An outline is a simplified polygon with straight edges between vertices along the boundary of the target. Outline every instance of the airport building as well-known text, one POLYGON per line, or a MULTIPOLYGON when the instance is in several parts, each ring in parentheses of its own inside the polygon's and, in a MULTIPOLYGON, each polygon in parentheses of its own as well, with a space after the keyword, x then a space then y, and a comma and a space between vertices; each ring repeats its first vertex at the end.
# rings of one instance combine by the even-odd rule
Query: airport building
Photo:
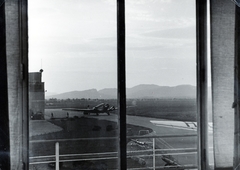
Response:
POLYGON ((43 70, 42 69, 38 72, 30 72, 29 75, 29 111, 30 119, 35 120, 40 120, 44 119, 45 101, 45 93, 44 82, 42 82, 42 74, 43 70))

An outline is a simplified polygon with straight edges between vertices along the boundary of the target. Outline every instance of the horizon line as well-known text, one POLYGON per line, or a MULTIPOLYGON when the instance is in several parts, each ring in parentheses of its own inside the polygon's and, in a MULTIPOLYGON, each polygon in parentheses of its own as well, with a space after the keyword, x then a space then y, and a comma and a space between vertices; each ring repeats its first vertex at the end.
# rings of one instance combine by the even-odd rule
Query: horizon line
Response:
MULTIPOLYGON (((81 91, 93 90, 100 91, 106 89, 117 89, 117 87, 107 87, 105 88, 101 88, 99 89, 95 88, 91 88, 80 90, 73 90, 62 92, 51 92, 50 90, 49 94, 50 93, 55 93, 51 95, 59 94, 68 93, 68 92, 81 91)), ((133 86, 131 87, 126 87, 126 89, 134 88, 134 87, 142 85, 153 85, 161 87, 170 87, 185 86, 191 86, 196 87, 196 85, 186 84, 175 85, 171 86, 169 85, 165 85, 149 84, 140 84, 138 85, 133 86)), ((48 92, 46 88, 45 93, 48 93, 48 92)), ((211 86, 208 86, 209 89, 211 86)))

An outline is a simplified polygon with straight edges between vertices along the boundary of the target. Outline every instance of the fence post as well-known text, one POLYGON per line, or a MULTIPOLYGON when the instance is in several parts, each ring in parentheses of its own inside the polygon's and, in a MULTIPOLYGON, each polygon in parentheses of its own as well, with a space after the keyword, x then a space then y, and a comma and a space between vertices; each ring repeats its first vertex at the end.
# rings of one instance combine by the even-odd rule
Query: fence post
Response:
POLYGON ((155 138, 153 138, 153 170, 155 170, 155 138))
POLYGON ((59 170, 59 142, 56 142, 55 145, 55 153, 56 163, 55 164, 56 170, 59 170))

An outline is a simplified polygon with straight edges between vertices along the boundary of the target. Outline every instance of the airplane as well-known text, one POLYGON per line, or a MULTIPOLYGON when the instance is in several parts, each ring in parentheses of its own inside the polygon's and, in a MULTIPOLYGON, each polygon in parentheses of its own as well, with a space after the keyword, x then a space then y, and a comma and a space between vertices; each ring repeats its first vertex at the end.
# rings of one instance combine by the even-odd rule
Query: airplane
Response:
MULTIPOLYGON (((166 166, 166 168, 171 168, 184 170, 184 164, 180 161, 177 159, 179 158, 174 155, 181 154, 188 154, 187 149, 193 149, 191 148, 186 148, 186 152, 183 147, 182 149, 181 147, 182 151, 177 151, 178 148, 176 148, 176 152, 174 154, 174 148, 166 142, 161 140, 159 140, 157 144, 156 142, 155 145, 156 149, 164 149, 158 153, 159 157, 165 164, 163 170, 166 166), (173 152, 165 151, 164 150, 165 149, 169 149, 173 150, 173 152)), ((194 135, 196 131, 197 133, 197 122, 183 121, 164 120, 158 119, 160 120, 154 119, 149 122, 156 126, 170 128, 183 130, 192 131, 194 135)), ((144 150, 148 151, 152 149, 153 148, 153 144, 151 144, 151 140, 145 139, 139 139, 141 140, 133 139, 129 139, 127 145, 130 154, 136 152, 134 151, 144 150)), ((146 165, 149 158, 150 157, 144 156, 146 155, 142 156, 141 153, 139 154, 131 155, 130 158, 135 161, 142 165, 146 165)), ((209 134, 213 134, 213 126, 212 122, 208 122, 208 130, 209 134)), ((153 131, 153 135, 157 132, 153 131)), ((129 132, 129 136, 133 136, 129 132)))
POLYGON ((63 109, 61 110, 72 111, 79 111, 84 113, 84 115, 90 115, 90 113, 94 113, 98 116, 101 113, 108 113, 106 114, 110 115, 110 112, 116 110, 117 110, 114 106, 110 107, 109 104, 102 103, 96 106, 91 109, 89 108, 85 109, 69 108, 63 109))
MULTIPOLYGON (((131 151, 147 150, 149 151, 149 148, 151 151, 152 147, 152 144, 149 144, 152 142, 141 141, 133 139, 126 145, 131 148, 128 149, 131 150, 130 152, 131 153, 131 151), (138 148, 134 147, 134 145, 139 147, 138 148)), ((163 151, 162 152, 160 156, 160 157, 165 163, 165 167, 169 166, 173 166, 177 167, 181 166, 177 160, 171 155, 168 155, 167 152, 163 151)), ((148 158, 145 158, 140 155, 133 155, 129 157, 135 161, 144 166, 145 165, 148 158)), ((178 167, 177 169, 179 169, 178 167)), ((180 169, 182 169, 181 167, 180 169)))

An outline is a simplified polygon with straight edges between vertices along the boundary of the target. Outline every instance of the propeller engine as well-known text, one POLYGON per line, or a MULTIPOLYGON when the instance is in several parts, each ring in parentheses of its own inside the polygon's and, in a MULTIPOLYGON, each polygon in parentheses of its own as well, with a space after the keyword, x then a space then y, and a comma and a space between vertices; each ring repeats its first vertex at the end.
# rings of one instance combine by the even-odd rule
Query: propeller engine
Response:
POLYGON ((109 108, 108 111, 111 111, 116 110, 114 106, 113 106, 109 108))

